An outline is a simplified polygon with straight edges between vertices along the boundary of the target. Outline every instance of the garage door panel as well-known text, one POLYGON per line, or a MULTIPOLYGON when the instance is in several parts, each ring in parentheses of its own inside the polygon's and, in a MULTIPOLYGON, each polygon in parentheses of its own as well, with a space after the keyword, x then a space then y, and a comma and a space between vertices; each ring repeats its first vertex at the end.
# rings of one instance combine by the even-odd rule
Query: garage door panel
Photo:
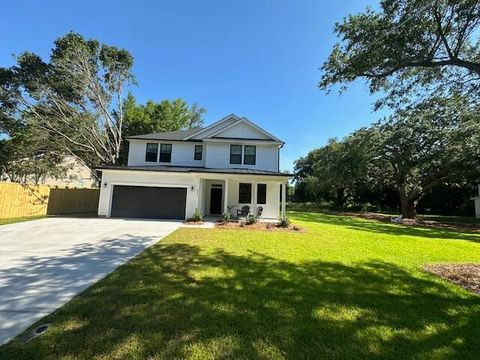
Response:
POLYGON ((113 194, 111 216, 116 217, 145 218, 172 219, 185 219, 186 192, 186 188, 156 187, 125 186, 115 185, 113 189, 113 194))

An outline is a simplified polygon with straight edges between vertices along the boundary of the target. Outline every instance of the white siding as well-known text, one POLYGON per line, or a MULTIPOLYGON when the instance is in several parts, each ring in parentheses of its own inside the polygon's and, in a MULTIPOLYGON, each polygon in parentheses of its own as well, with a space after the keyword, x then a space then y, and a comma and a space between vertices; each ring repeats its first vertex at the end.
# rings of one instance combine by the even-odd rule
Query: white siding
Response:
POLYGON ((100 195, 98 213, 99 216, 110 216, 110 212, 113 190, 114 185, 144 186, 169 187, 182 187, 187 188, 187 193, 186 216, 187 218, 192 216, 195 209, 198 205, 199 193, 199 180, 194 174, 183 174, 158 172, 126 171, 102 170, 102 180, 100 190, 100 195))
POLYGON ((267 181, 257 180, 253 181, 243 180, 230 180, 228 188, 228 203, 232 208, 232 215, 236 215, 236 210, 241 208, 244 204, 238 204, 239 196, 239 183, 252 183, 252 201, 249 205, 253 214, 253 209, 256 202, 256 187, 258 183, 265 184, 267 185, 267 193, 266 204, 257 204, 263 208, 262 218, 278 219, 280 215, 280 183, 277 181, 267 181))
POLYGON ((256 194, 257 184, 267 184, 266 204, 257 204, 263 207, 262 218, 278 219, 280 212, 280 183, 285 182, 286 178, 263 176, 257 176, 214 174, 199 173, 195 174, 173 173, 146 171, 103 170, 98 211, 99 216, 110 216, 113 188, 116 185, 143 186, 168 187, 182 187, 187 189, 186 218, 191 217, 197 207, 204 213, 209 213, 210 190, 212 184, 221 184, 225 194, 225 182, 228 181, 227 202, 232 208, 232 214, 236 216, 236 209, 240 209, 243 204, 239 204, 239 183, 252 183, 252 195, 250 207, 253 213, 257 199, 256 194))
MULTIPOLYGON (((262 170, 271 171, 278 171, 278 145, 256 145, 256 165, 230 164, 230 143, 223 143, 207 142, 206 145, 205 167, 210 168, 241 168, 262 170)), ((241 142, 235 143, 231 144, 242 144, 241 142)))
POLYGON ((271 139, 267 135, 255 128, 245 122, 241 122, 217 134, 212 137, 219 137, 236 138, 259 139, 271 139))
POLYGON ((205 145, 200 142, 186 142, 164 141, 130 140, 128 163, 129 166, 150 166, 161 165, 184 166, 188 166, 201 167, 205 166, 205 145), (146 146, 147 143, 159 143, 157 144, 165 143, 172 144, 172 154, 171 163, 145 162, 146 146), (194 160, 194 153, 195 145, 204 145, 202 160, 194 160))

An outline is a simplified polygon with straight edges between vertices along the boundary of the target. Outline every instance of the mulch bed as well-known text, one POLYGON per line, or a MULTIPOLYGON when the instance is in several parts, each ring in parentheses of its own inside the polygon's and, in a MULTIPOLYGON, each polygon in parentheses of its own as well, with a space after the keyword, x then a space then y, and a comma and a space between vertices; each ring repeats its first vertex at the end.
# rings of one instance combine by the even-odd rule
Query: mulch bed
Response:
POLYGON ((202 221, 187 221, 189 220, 185 221, 184 220, 183 224, 188 225, 202 225, 205 223, 202 221))
POLYGON ((295 232, 302 233, 306 231, 302 228, 295 225, 291 225, 287 228, 278 226, 277 224, 269 223, 259 222, 252 224, 247 225, 246 223, 242 222, 230 222, 226 223, 216 223, 215 226, 216 228, 225 229, 234 229, 257 230, 270 231, 291 232, 295 232))
POLYGON ((439 264, 437 265, 425 265, 424 268, 425 270, 441 277, 458 285, 479 295, 480 295, 480 264, 439 264))

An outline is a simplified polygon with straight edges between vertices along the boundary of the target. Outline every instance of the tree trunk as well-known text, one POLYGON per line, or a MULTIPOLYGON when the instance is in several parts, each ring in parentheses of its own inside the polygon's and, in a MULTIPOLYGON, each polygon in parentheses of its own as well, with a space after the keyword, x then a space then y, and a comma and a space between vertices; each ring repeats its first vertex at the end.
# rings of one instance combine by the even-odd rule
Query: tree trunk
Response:
POLYGON ((337 206, 342 207, 344 207, 345 203, 345 189, 343 188, 338 188, 336 192, 336 202, 337 206))
POLYGON ((399 190, 400 199, 401 207, 402 218, 412 219, 416 217, 416 207, 417 201, 415 200, 408 199, 406 192, 403 188, 402 190, 399 190))

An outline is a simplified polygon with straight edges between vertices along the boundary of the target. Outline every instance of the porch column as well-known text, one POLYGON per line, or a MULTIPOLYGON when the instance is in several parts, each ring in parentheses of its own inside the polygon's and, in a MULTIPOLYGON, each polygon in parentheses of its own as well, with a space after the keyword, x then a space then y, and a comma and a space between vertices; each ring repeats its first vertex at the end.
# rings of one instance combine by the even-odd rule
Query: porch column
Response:
POLYGON ((196 187, 195 192, 197 196, 197 207, 201 213, 202 215, 206 215, 203 212, 202 198, 201 193, 202 195, 202 180, 198 178, 198 182, 196 187))
POLYGON ((227 179, 225 179, 224 184, 224 201, 223 212, 226 213, 228 212, 228 203, 229 185, 229 180, 227 179))
POLYGON ((284 183, 281 183, 282 194, 281 199, 281 216, 283 220, 286 216, 286 182, 282 182, 284 183))
POLYGON ((257 184, 258 183, 254 182, 252 184, 252 205, 251 214, 256 215, 257 213, 257 184))

